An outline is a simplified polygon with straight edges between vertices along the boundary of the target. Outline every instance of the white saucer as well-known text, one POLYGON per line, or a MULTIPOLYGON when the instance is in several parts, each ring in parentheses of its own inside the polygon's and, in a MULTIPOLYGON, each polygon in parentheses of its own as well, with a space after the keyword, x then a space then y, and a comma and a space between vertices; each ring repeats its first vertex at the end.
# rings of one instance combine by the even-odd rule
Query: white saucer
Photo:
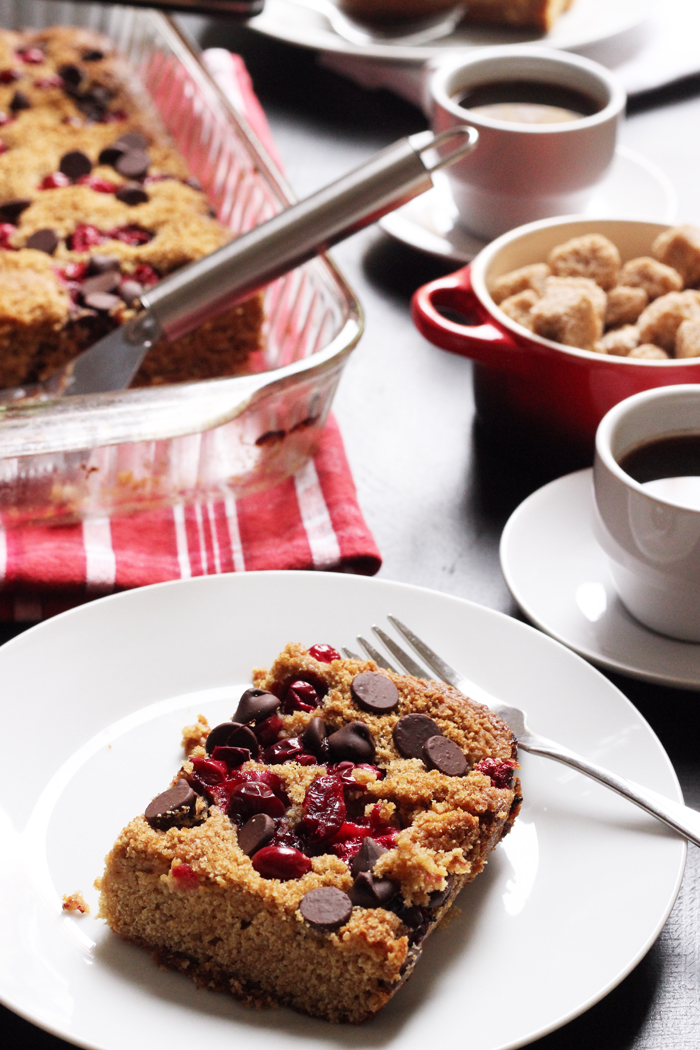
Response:
POLYGON ((501 44, 535 43, 561 49, 583 48, 617 36, 640 24, 652 14, 659 0, 576 0, 571 9, 559 18, 552 29, 546 35, 530 29, 509 29, 497 26, 471 26, 462 22, 444 37, 422 44, 377 39, 373 42, 354 43, 338 33, 333 26, 335 18, 324 13, 325 4, 306 0, 266 0, 264 11, 248 24, 253 28, 267 35, 287 42, 321 51, 329 51, 400 62, 424 62, 456 48, 501 44))
POLYGON ((649 630, 629 614, 616 595, 606 557, 594 538, 592 520, 593 494, 591 468, 555 480, 528 497, 511 516, 503 532, 500 548, 501 566, 509 588, 524 614, 540 629, 594 663, 606 669, 659 684, 700 691, 700 645, 670 639, 649 630))
MULTIPOLYGON (((422 251, 459 263, 469 262, 488 243, 473 234, 460 222, 446 174, 438 171, 433 177, 434 188, 416 198, 401 208, 385 216, 379 224, 392 237, 422 251)), ((590 217, 642 218, 646 220, 672 223, 676 220, 678 205, 676 192, 668 177, 650 161, 625 146, 618 146, 610 172, 597 188, 583 214, 590 217)))

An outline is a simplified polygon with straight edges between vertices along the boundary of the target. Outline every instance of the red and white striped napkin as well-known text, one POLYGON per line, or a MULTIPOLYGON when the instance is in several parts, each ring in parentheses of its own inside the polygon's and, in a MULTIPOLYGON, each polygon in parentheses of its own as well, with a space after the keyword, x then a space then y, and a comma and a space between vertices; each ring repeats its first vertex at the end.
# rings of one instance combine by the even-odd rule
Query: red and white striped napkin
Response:
MULTIPOLYGON (((298 473, 275 487, 238 500, 232 497, 127 516, 94 519, 66 527, 28 526, 0 531, 0 620, 26 622, 41 620, 105 594, 138 586, 201 575, 269 569, 321 569, 373 575, 380 567, 381 557, 360 510, 338 427, 332 417, 326 426, 318 452, 298 473)), ((274 159, 278 160, 268 125, 241 58, 219 49, 204 53, 207 64, 234 105, 240 110, 274 159)))

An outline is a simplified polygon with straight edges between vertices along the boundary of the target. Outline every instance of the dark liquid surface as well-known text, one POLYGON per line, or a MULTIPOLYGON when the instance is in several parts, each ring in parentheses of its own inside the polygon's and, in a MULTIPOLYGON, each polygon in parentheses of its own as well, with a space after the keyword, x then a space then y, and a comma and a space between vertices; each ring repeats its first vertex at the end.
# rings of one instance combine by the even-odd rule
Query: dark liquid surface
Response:
POLYGON ((480 107, 506 105, 515 106, 519 104, 554 107, 568 111, 578 117, 590 116, 603 108, 598 101, 583 93, 563 86, 542 82, 518 80, 507 80, 474 85, 469 88, 454 95, 454 101, 463 108, 473 110, 480 107))
POLYGON ((624 455, 619 461, 619 466, 639 484, 665 478, 676 478, 700 476, 700 434, 670 436, 652 441, 639 446, 624 455))

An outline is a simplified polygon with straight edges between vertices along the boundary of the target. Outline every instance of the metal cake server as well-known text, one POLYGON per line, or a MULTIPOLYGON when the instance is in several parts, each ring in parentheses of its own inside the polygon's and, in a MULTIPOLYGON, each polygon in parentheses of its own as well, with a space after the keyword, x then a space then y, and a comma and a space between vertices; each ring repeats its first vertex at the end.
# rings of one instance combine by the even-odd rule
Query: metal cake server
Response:
POLYGON ((461 159, 475 147, 479 135, 475 129, 464 125, 435 136, 431 130, 412 135, 379 152, 358 168, 209 255, 168 276, 140 296, 144 310, 74 359, 58 376, 53 376, 42 386, 47 393, 76 395, 121 390, 129 385, 149 348, 162 337, 174 340, 235 305, 271 281, 283 275, 429 189, 434 172, 461 159), (440 151, 456 138, 457 146, 447 153, 440 151))

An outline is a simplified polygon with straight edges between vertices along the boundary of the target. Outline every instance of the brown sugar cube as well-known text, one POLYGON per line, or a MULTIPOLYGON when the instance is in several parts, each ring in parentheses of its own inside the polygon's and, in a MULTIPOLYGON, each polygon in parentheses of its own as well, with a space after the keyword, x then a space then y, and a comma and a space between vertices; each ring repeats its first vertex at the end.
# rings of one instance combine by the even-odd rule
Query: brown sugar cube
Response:
POLYGON ((620 284, 644 289, 650 301, 670 292, 683 290, 683 281, 678 271, 650 257, 645 256, 630 260, 624 264, 620 273, 620 284))
POLYGON ((548 263, 554 275, 564 277, 583 277, 591 279, 606 291, 617 284, 621 263, 620 253, 615 245, 605 237, 599 234, 588 234, 583 236, 574 238, 554 248, 550 253, 548 263))
POLYGON ((669 229, 657 237, 652 246, 652 253, 656 259, 678 271, 686 287, 697 285, 700 280, 700 229, 690 225, 681 225, 669 229))
MULTIPOLYGON (((604 293, 602 306, 596 295, 579 281, 558 280, 550 278, 543 298, 536 303, 531 314, 534 333, 565 345, 588 350, 594 349, 595 343, 603 334, 602 316, 605 309, 605 298, 604 293)), ((595 292, 600 293, 600 289, 594 286, 595 292)))
POLYGON ((626 356, 639 345, 639 329, 634 325, 627 325, 609 332, 596 342, 594 348, 597 352, 622 356, 626 356))
POLYGON ((534 290, 528 289, 510 297, 500 303, 500 309, 512 320, 533 332, 533 324, 531 315, 532 309, 539 300, 539 297, 534 290))
POLYGON ((687 290, 682 292, 672 292, 655 300, 643 311, 638 320, 641 342, 654 344, 661 347, 669 353, 673 352, 678 328, 684 320, 700 320, 700 292, 687 290))
POLYGON ((544 263, 537 263, 514 270, 497 278, 490 290, 493 300, 498 304, 511 297, 525 290, 532 289, 539 296, 544 294, 546 278, 550 276, 550 268, 544 263))
POLYGON ((633 349, 627 356, 634 359, 665 360, 670 357, 665 350, 651 343, 644 343, 633 349))
POLYGON ((648 303, 648 297, 646 292, 643 288, 626 286, 621 284, 611 289, 607 294, 605 321, 606 327, 617 327, 621 325, 634 324, 648 303))
POLYGON ((602 323, 604 323, 607 305, 607 295, 594 281, 588 278, 576 277, 549 277, 545 284, 545 292, 550 288, 567 288, 585 291, 591 298, 602 323))
POLYGON ((684 320, 677 330, 675 348, 675 357, 682 358, 700 357, 700 320, 684 320))

